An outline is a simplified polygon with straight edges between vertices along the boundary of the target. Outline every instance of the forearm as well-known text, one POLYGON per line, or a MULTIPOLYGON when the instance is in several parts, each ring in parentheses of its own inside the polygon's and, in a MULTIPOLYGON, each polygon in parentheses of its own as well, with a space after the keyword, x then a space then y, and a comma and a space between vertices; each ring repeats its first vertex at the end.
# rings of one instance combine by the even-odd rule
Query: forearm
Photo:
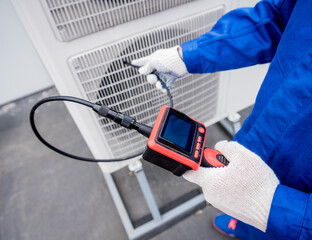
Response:
POLYGON ((267 227, 267 235, 272 239, 300 239, 300 240, 312 238, 312 201, 311 194, 305 193, 289 187, 283 185, 279 185, 276 190, 273 199, 271 206, 267 227))
POLYGON ((211 31, 194 40, 182 44, 183 56, 187 68, 190 73, 207 73, 244 67, 256 64, 270 62, 274 55, 278 44, 292 10, 295 1, 288 0, 262 0, 253 8, 244 8, 233 10, 221 18, 216 24, 211 31))

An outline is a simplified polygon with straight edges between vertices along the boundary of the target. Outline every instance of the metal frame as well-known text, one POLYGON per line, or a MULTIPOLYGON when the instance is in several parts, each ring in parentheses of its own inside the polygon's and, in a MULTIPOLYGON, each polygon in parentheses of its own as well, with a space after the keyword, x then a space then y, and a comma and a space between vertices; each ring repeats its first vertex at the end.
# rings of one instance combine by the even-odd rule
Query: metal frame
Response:
POLYGON ((159 209, 156 203, 142 166, 142 163, 138 160, 129 166, 129 169, 134 173, 136 177, 149 209, 152 216, 152 220, 146 222, 138 227, 134 227, 133 223, 131 221, 126 208, 119 193, 116 185, 113 179, 111 174, 103 172, 103 175, 107 183, 110 192, 116 207, 129 239, 133 240, 144 239, 148 239, 158 233, 164 230, 170 226, 200 209, 206 207, 206 202, 203 194, 202 193, 186 201, 172 209, 162 214, 159 209))

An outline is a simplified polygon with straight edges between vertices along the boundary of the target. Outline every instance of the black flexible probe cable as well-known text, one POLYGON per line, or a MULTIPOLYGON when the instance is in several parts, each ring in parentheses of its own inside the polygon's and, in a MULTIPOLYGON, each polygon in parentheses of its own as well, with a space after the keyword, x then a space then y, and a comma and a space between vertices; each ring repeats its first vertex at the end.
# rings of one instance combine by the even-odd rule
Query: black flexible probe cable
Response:
MULTIPOLYGON (((174 105, 173 104, 173 99, 171 93, 169 89, 163 80, 159 78, 159 77, 156 70, 155 70, 150 74, 154 74, 157 78, 157 80, 161 82, 162 86, 166 89, 166 92, 170 102, 170 107, 172 107, 172 109, 174 105)), ((124 60, 123 62, 124 64, 132 67, 135 68, 139 69, 141 67, 132 64, 124 60)))
MULTIPOLYGON (((143 154, 143 152, 129 156, 124 158, 106 159, 98 159, 83 157, 71 154, 64 151, 56 147, 49 143, 42 137, 37 129, 34 118, 36 110, 43 104, 48 102, 57 101, 65 101, 77 103, 91 108, 99 114, 110 119, 123 126, 130 129, 135 129, 143 135, 148 137, 150 133, 152 128, 136 122, 132 117, 117 112, 104 105, 95 104, 86 100, 74 97, 68 96, 52 96, 43 99, 37 102, 32 108, 30 112, 29 118, 31 127, 34 133, 39 140, 46 146, 56 152, 65 156, 75 159, 88 162, 115 162, 129 160, 133 158, 137 157, 143 154)), ((170 101, 170 107, 173 107, 173 103, 172 96, 169 89, 163 81, 156 75, 158 80, 160 81, 167 91, 167 94, 170 101)), ((133 67, 137 68, 138 67, 126 62, 125 62, 124 63, 133 67)))
POLYGON ((49 148, 58 153, 68 157, 83 161, 90 162, 113 162, 129 160, 130 159, 141 155, 143 153, 140 153, 123 158, 107 159, 96 159, 84 157, 79 156, 68 153, 54 146, 49 143, 41 136, 36 127, 34 119, 35 112, 38 107, 43 104, 48 102, 57 101, 67 101, 76 103, 84 105, 89 107, 92 108, 96 105, 99 106, 99 105, 89 102, 85 100, 73 97, 67 96, 53 96, 41 100, 34 105, 30 112, 29 118, 30 120, 31 127, 34 133, 39 140, 45 145, 49 148))

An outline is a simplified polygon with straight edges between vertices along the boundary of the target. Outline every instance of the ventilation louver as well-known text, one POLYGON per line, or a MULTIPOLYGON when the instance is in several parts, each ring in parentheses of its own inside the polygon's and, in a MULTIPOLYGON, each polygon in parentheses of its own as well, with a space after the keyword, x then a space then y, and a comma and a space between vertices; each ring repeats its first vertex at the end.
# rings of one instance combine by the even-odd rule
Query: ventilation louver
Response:
MULTIPOLYGON (((128 38, 122 40, 118 42, 95 49, 73 57, 69 61, 70 66, 76 80, 84 97, 91 101, 103 103, 113 108, 118 111, 123 112, 135 117, 138 121, 146 124, 152 126, 155 120, 161 106, 169 103, 167 96, 159 91, 153 86, 147 83, 145 77, 138 74, 137 69, 124 65, 123 60, 132 61, 130 60, 145 56, 160 48, 166 48, 174 46, 197 37, 210 30, 214 23, 221 17, 224 12, 224 7, 219 7, 192 17, 128 38)), ((175 107, 204 123, 208 121, 214 117, 217 109, 218 89, 218 83, 219 73, 214 74, 196 75, 189 75, 176 81, 172 88, 172 93, 175 107)), ((142 151, 146 143, 146 139, 134 131, 130 131, 119 126, 106 119, 102 118, 95 114, 96 121, 104 139, 109 145, 114 157, 122 157, 142 151)))
POLYGON ((195 0, 116 0, 42 0, 42 5, 50 21, 50 23, 58 39, 62 41, 68 41, 96 32, 124 23, 136 19, 162 11, 195 0))

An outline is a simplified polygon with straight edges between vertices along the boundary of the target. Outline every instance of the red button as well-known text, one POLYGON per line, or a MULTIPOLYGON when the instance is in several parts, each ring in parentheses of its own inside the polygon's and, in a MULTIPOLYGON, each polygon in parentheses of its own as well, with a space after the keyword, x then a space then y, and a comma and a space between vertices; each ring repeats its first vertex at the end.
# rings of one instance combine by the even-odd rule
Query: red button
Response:
POLYGON ((199 132, 203 134, 205 131, 203 127, 199 127, 198 130, 199 132))
POLYGON ((202 137, 200 135, 197 140, 197 142, 201 143, 200 142, 202 141, 202 137))
POLYGON ((200 143, 197 143, 196 146, 196 150, 199 150, 200 148, 200 143))
POLYGON ((194 154, 194 157, 197 158, 198 158, 199 154, 199 151, 197 149, 194 154))

